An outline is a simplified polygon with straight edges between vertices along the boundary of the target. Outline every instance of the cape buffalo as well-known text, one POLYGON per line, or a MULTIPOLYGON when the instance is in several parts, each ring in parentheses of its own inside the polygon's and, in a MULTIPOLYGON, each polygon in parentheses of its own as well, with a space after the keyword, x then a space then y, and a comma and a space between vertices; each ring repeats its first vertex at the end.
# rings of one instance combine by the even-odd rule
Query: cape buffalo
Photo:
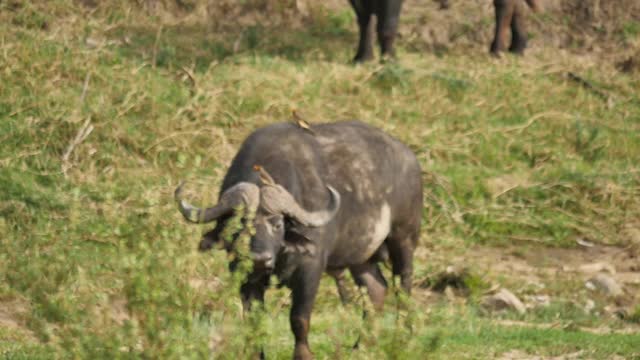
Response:
POLYGON ((181 213, 189 221, 199 223, 217 221, 215 228, 204 235, 200 243, 200 250, 210 249, 218 240, 226 222, 239 206, 252 210, 255 233, 249 243, 254 266, 241 288, 241 296, 246 310, 252 300, 263 301, 270 274, 276 274, 281 282, 292 290, 290 325, 295 338, 294 359, 311 359, 311 353, 307 340, 310 323, 310 316, 322 274, 326 272, 335 276, 347 268, 359 286, 365 286, 376 309, 382 307, 387 285, 377 262, 387 259, 391 261, 393 274, 400 276, 402 289, 411 291, 413 253, 418 241, 423 203, 421 173, 418 161, 410 149, 382 131, 358 121, 351 121, 300 127, 293 123, 278 123, 256 130, 245 140, 233 161, 222 183, 218 204, 200 210, 182 199, 180 185, 176 190, 176 199, 181 213))

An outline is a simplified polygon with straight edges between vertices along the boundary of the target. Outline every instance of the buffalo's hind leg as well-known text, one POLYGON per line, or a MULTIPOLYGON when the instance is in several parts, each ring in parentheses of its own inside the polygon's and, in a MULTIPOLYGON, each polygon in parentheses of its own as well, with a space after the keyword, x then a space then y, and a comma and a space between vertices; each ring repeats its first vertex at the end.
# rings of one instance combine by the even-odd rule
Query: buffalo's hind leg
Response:
POLYGON ((400 276, 401 282, 401 287, 410 295, 412 285, 413 265, 413 256, 419 235, 419 229, 395 229, 386 242, 392 266, 393 276, 400 276))
POLYGON ((383 308, 386 291, 387 287, 387 283, 379 267, 376 263, 368 262, 367 263, 351 267, 350 270, 355 281, 358 286, 366 286, 368 294, 376 311, 381 311, 383 308))

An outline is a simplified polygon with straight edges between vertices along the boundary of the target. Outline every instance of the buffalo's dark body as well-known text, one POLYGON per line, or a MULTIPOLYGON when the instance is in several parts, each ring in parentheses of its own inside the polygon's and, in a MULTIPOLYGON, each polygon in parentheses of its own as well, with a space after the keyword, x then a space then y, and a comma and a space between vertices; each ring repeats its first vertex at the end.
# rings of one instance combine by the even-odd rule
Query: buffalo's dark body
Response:
MULTIPOLYGON (((340 280, 343 269, 349 269, 358 285, 366 286, 375 305, 381 307, 387 285, 376 262, 389 258, 395 275, 399 275, 404 289, 410 292, 413 254, 419 237, 422 208, 422 190, 420 166, 414 154, 403 144, 380 130, 356 121, 314 125, 310 131, 290 123, 275 124, 257 130, 246 139, 234 159, 223 182, 221 195, 238 183, 247 182, 262 186, 259 174, 254 169, 254 165, 259 165, 269 172, 275 182, 285 188, 303 208, 313 211, 329 207, 328 184, 338 191, 341 197, 340 208, 330 222, 323 226, 311 227, 286 221, 284 243, 310 247, 309 252, 286 251, 288 245, 282 247, 272 241, 260 240, 260 228, 251 243, 251 253, 269 253, 277 258, 274 269, 267 270, 257 265, 241 289, 243 300, 248 305, 253 298, 262 302, 270 271, 275 272, 292 291, 291 327, 296 341, 294 357, 305 359, 311 356, 307 342, 310 315, 322 272, 328 272, 340 280)), ((207 249, 217 241, 226 219, 221 217, 215 229, 205 235, 200 245, 200 249, 207 249)))

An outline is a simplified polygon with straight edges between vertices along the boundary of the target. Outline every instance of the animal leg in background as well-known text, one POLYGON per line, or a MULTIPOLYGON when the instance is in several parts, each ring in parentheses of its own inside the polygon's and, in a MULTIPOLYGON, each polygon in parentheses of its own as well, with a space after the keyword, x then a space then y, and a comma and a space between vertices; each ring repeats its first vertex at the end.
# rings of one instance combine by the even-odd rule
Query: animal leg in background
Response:
POLYGON ((381 57, 393 57, 395 54, 394 43, 399 22, 400 11, 402 6, 402 0, 384 0, 377 3, 379 8, 376 10, 377 18, 377 26, 376 26, 379 45, 381 50, 381 57))
MULTIPOLYGON (((508 37, 509 30, 511 30, 511 42, 508 50, 513 53, 518 54, 522 54, 527 46, 527 37, 525 25, 525 6, 523 0, 494 0, 495 16, 495 35, 490 50, 495 56, 505 50, 508 37)), ((538 7, 537 1, 531 0, 526 0, 533 11, 537 11, 538 7)))
POLYGON ((494 0, 495 16, 495 32, 494 39, 491 46, 491 53, 496 55, 505 50, 508 33, 515 8, 515 0, 494 0))
POLYGON ((372 1, 360 0, 350 0, 352 6, 356 14, 359 30, 359 40, 358 49, 353 61, 356 62, 364 62, 373 58, 372 39, 373 27, 372 17, 374 10, 372 1))
POLYGON ((524 3, 520 1, 516 2, 514 11, 511 22, 511 29, 512 35, 511 44, 509 48, 510 52, 522 55, 527 45, 527 37, 525 25, 525 12, 524 3))

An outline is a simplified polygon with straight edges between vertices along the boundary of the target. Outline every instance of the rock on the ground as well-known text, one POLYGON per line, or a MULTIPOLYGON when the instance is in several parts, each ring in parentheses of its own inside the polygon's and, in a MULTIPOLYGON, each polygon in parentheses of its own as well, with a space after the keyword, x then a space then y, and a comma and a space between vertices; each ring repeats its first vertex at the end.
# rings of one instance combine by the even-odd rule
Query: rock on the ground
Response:
POLYGON ((518 313, 523 314, 527 311, 523 303, 512 293, 508 290, 504 289, 500 289, 497 293, 485 297, 482 303, 483 307, 491 311, 498 311, 508 309, 512 309, 517 311, 518 313))
POLYGON ((589 313, 596 308, 596 302, 591 299, 587 299, 585 303, 584 310, 587 313, 589 313))
POLYGON ((586 287, 592 290, 598 290, 609 296, 618 296, 623 294, 622 287, 610 276, 603 273, 599 273, 585 282, 586 287))
POLYGON ((524 299, 526 303, 526 307, 528 308, 545 307, 550 305, 551 301, 551 300, 550 296, 546 295, 525 295, 524 299))
POLYGON ((616 270, 614 266, 608 263, 602 262, 594 262, 596 263, 584 264, 582 265, 578 268, 580 272, 587 273, 592 273, 607 272, 611 274, 615 274, 616 270))

